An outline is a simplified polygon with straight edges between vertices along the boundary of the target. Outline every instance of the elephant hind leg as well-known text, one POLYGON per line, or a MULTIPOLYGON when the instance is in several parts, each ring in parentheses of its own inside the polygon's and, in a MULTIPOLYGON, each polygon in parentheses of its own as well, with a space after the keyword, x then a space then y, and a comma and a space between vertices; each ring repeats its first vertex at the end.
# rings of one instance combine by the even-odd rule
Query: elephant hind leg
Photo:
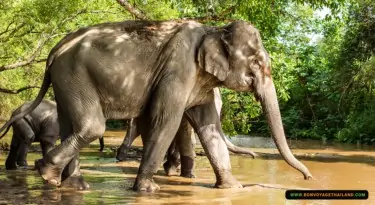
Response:
POLYGON ((181 170, 180 176, 187 178, 195 178, 194 174, 193 173, 194 167, 195 149, 194 151, 195 145, 195 137, 193 131, 193 129, 189 123, 186 117, 187 116, 184 116, 182 121, 181 122, 180 128, 176 136, 176 142, 177 148, 180 152, 181 170))
MULTIPOLYGON (((61 185, 61 178, 64 168, 68 168, 68 175, 73 174, 69 170, 73 170, 80 169, 74 166, 74 169, 70 169, 68 163, 76 163, 77 159, 73 160, 78 154, 81 149, 104 134, 105 130, 105 119, 98 98, 91 96, 89 105, 87 101, 86 95, 78 99, 72 96, 68 99, 65 97, 63 102, 59 101, 60 97, 61 93, 54 90, 56 94, 60 94, 60 95, 56 95, 57 107, 59 118, 61 142, 60 144, 49 151, 43 159, 36 161, 35 165, 43 179, 54 185, 59 186, 61 185), (69 109, 60 105, 70 105, 69 109), (74 105, 86 105, 83 107, 74 105), (74 100, 70 102, 69 100, 74 100)), ((80 172, 75 174, 80 176, 80 172)), ((71 91, 69 94, 73 95, 71 91)))
POLYGON ((90 188, 89 184, 88 183, 84 181, 83 177, 81 174, 80 169, 79 154, 77 154, 68 164, 64 169, 62 175, 62 185, 72 187, 77 189, 78 190, 85 190, 90 188))
MULTIPOLYGON (((140 119, 136 119, 132 118, 129 122, 128 128, 124 139, 121 145, 117 150, 117 152, 116 159, 119 161, 125 161, 127 157, 127 153, 135 139, 139 136, 139 134, 137 126, 138 126, 137 124, 139 120, 140 119)), ((144 144, 146 143, 144 142, 146 141, 142 140, 144 144)))
POLYGON ((169 176, 174 176, 178 175, 178 169, 181 163, 180 162, 180 153, 177 146, 176 145, 176 139, 174 139, 172 143, 168 149, 167 154, 167 160, 163 165, 164 170, 166 175, 169 176))

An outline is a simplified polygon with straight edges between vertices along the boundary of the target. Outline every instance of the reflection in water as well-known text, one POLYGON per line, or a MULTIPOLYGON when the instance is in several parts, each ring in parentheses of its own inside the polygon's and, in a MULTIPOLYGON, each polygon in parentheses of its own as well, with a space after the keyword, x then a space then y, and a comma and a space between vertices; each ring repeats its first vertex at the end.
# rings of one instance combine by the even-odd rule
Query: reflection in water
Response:
MULTIPOLYGON (((84 177, 91 187, 90 191, 77 191, 67 188, 57 188, 43 183, 39 175, 30 166, 28 170, 5 171, 4 163, 7 153, 0 153, 0 204, 23 204, 27 203, 40 204, 97 204, 216 204, 226 205, 247 204, 366 204, 375 204, 375 153, 371 151, 361 151, 354 147, 346 146, 322 145, 312 141, 306 142, 292 141, 293 152, 310 170, 315 180, 304 181, 302 174, 292 168, 284 161, 280 157, 272 142, 269 138, 237 138, 233 139, 234 144, 248 145, 258 152, 264 153, 265 159, 261 157, 254 159, 244 156, 231 155, 233 174, 243 185, 243 189, 231 189, 221 190, 212 188, 215 182, 215 177, 206 156, 197 156, 196 161, 196 179, 187 179, 175 176, 171 177, 165 177, 161 168, 156 175, 155 180, 161 187, 161 191, 153 194, 141 193, 136 193, 130 190, 132 186, 137 173, 140 159, 138 151, 131 151, 135 155, 127 162, 116 163, 114 156, 113 148, 121 143, 124 132, 106 132, 105 139, 106 149, 104 153, 98 153, 98 144, 93 144, 81 152, 81 166, 84 177), (285 190, 292 189, 368 189, 371 197, 366 201, 285 201, 285 190)), ((31 166, 34 160, 41 157, 41 152, 33 152, 28 155, 28 162, 31 166)), ((134 146, 139 148, 142 144, 138 138, 134 146)), ((197 152, 203 152, 200 147, 197 152)))
POLYGON ((83 197, 82 193, 71 190, 57 189, 47 184, 42 184, 40 178, 34 171, 30 170, 13 170, 11 171, 5 171, 0 180, 0 204, 23 204, 27 203, 40 204, 48 204, 52 202, 57 202, 63 204, 81 204, 83 197))

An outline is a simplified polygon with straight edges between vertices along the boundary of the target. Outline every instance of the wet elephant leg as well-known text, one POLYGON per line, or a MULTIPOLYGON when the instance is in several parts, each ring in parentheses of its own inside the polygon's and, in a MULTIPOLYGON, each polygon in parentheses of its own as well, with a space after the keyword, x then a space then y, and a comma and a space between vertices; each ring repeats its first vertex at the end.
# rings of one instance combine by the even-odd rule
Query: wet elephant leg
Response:
POLYGON ((46 140, 49 139, 55 139, 58 137, 56 136, 49 136, 45 137, 42 137, 46 139, 42 139, 40 140, 40 144, 42 151, 42 155, 45 156, 54 146, 57 140, 46 140))
POLYGON ((104 136, 100 136, 102 137, 99 137, 100 148, 99 150, 101 153, 104 149, 104 136))
MULTIPOLYGON (((61 182, 62 180, 62 186, 73 187, 77 189, 78 190, 82 190, 89 189, 89 184, 85 182, 81 174, 80 170, 79 153, 78 154, 74 156, 72 160, 67 164, 62 173, 62 177, 61 182)), ((66 120, 65 120, 62 115, 60 123, 59 121, 60 127, 60 131, 61 141, 63 142, 67 140, 67 136, 69 135, 69 131, 72 130, 72 125, 66 120)), ((47 147, 46 152, 47 150, 46 154, 52 149, 47 147)), ((46 145, 50 145, 52 143, 46 143, 46 145)))
POLYGON ((80 170, 79 154, 76 154, 78 155, 74 157, 71 162, 69 162, 67 166, 64 169, 62 175, 62 185, 76 188, 78 190, 85 190, 90 188, 89 184, 86 182, 85 182, 80 170))
MULTIPOLYGON (((102 110, 97 96, 89 96, 93 103, 89 104, 82 102, 76 102, 81 100, 80 99, 72 98, 65 98, 64 101, 59 103, 59 99, 57 94, 62 92, 56 92, 55 87, 54 88, 56 97, 60 128, 61 143, 48 152, 45 157, 35 162, 35 166, 43 179, 49 183, 57 186, 61 186, 61 181, 72 177, 76 179, 78 188, 82 187, 86 187, 87 183, 84 183, 80 172, 75 172, 75 170, 79 170, 78 155, 81 149, 104 134, 105 130, 105 119, 101 110, 102 110), (83 112, 80 107, 75 106, 77 103, 86 105, 83 112), (59 105, 71 105, 68 110, 67 107, 59 107, 59 105), (69 100, 74 100, 70 102, 69 100)), ((68 94, 73 95, 73 92, 68 94)), ((85 85, 86 88, 89 85, 85 85)))
POLYGON ((28 144, 24 142, 21 142, 18 150, 17 165, 20 167, 26 167, 28 166, 27 159, 27 154, 29 150, 29 148, 31 145, 32 144, 28 144))
POLYGON ((205 152, 215 173, 216 179, 215 187, 220 188, 241 188, 242 186, 233 176, 231 172, 231 166, 229 154, 227 147, 223 139, 220 135, 218 128, 221 126, 220 121, 213 101, 210 103, 201 105, 194 107, 190 109, 185 112, 188 117, 191 124, 194 128, 198 135, 205 152))
POLYGON ((121 145, 117 150, 117 152, 116 159, 119 161, 125 161, 127 156, 127 153, 135 139, 139 136, 136 119, 132 118, 129 122, 128 128, 126 134, 123 141, 121 145))
POLYGON ((17 157, 16 162, 18 166, 24 167, 28 165, 27 163, 27 159, 26 159, 29 148, 34 141, 35 139, 35 135, 34 131, 26 121, 24 118, 23 118, 12 124, 14 125, 13 126, 13 130, 17 133, 17 136, 19 140, 19 146, 17 152, 17 157))
POLYGON ((180 154, 181 166, 181 172, 180 176, 188 178, 195 178, 195 176, 193 173, 194 167, 195 149, 194 151, 195 145, 195 138, 194 133, 186 117, 184 117, 181 123, 181 125, 176 137, 176 144, 178 148, 180 154))
MULTIPOLYGON (((145 135, 141 132, 148 140, 144 147, 144 151, 141 163, 139 167, 137 176, 134 184, 133 189, 139 191, 145 191, 152 192, 160 189, 158 185, 154 182, 153 177, 154 174, 158 169, 163 160, 168 148, 171 144, 177 132, 182 119, 183 114, 188 95, 183 92, 191 92, 187 89, 182 89, 186 87, 186 86, 172 79, 166 78, 162 81, 169 84, 160 83, 153 93, 148 106, 144 113, 146 115, 145 119, 148 119, 150 127, 145 133, 145 135), (166 91, 164 87, 174 87, 175 89, 166 91)), ((172 75, 167 77, 173 77, 172 75)))
POLYGON ((16 163, 18 156, 18 152, 21 146, 21 136, 19 136, 19 134, 15 129, 14 131, 11 142, 10 149, 8 156, 5 163, 6 170, 13 170, 17 169, 17 165, 16 163))
POLYGON ((180 176, 188 178, 195 178, 193 173, 194 165, 194 156, 195 158, 194 146, 191 139, 192 128, 185 117, 183 117, 181 123, 174 140, 169 149, 167 155, 167 160, 163 165, 167 176, 179 175, 177 171, 179 166, 181 165, 181 169, 180 176))
POLYGON ((172 142, 168 149, 167 154, 167 159, 163 166, 165 173, 168 176, 175 176, 179 174, 178 171, 178 169, 181 163, 180 160, 180 154, 178 148, 177 150, 176 141, 176 137, 172 142))

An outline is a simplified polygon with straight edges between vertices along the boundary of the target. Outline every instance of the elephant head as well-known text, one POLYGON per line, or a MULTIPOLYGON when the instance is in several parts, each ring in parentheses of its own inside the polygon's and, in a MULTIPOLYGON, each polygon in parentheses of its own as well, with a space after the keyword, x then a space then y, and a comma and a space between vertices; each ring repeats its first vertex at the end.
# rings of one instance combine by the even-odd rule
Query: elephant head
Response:
POLYGON ((279 151, 286 162, 293 167, 298 170, 303 174, 305 179, 310 179, 312 176, 307 168, 299 161, 294 157, 288 146, 284 132, 275 87, 272 79, 270 58, 267 52, 263 46, 259 31, 249 23, 241 21, 236 21, 224 27, 208 32, 201 45, 198 52, 198 65, 207 72, 213 75, 227 88, 237 91, 252 91, 255 95, 257 100, 261 103, 263 111, 266 115, 272 136, 279 151))

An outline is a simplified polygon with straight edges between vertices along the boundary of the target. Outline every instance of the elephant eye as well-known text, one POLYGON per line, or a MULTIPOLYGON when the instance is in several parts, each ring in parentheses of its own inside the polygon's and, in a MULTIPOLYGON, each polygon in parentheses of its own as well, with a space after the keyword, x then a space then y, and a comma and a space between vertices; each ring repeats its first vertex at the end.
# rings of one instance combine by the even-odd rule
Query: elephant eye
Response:
POLYGON ((246 72, 246 75, 251 77, 254 78, 255 76, 254 72, 250 69, 246 72))
POLYGON ((257 59, 255 59, 254 62, 255 64, 261 66, 260 61, 257 59))

